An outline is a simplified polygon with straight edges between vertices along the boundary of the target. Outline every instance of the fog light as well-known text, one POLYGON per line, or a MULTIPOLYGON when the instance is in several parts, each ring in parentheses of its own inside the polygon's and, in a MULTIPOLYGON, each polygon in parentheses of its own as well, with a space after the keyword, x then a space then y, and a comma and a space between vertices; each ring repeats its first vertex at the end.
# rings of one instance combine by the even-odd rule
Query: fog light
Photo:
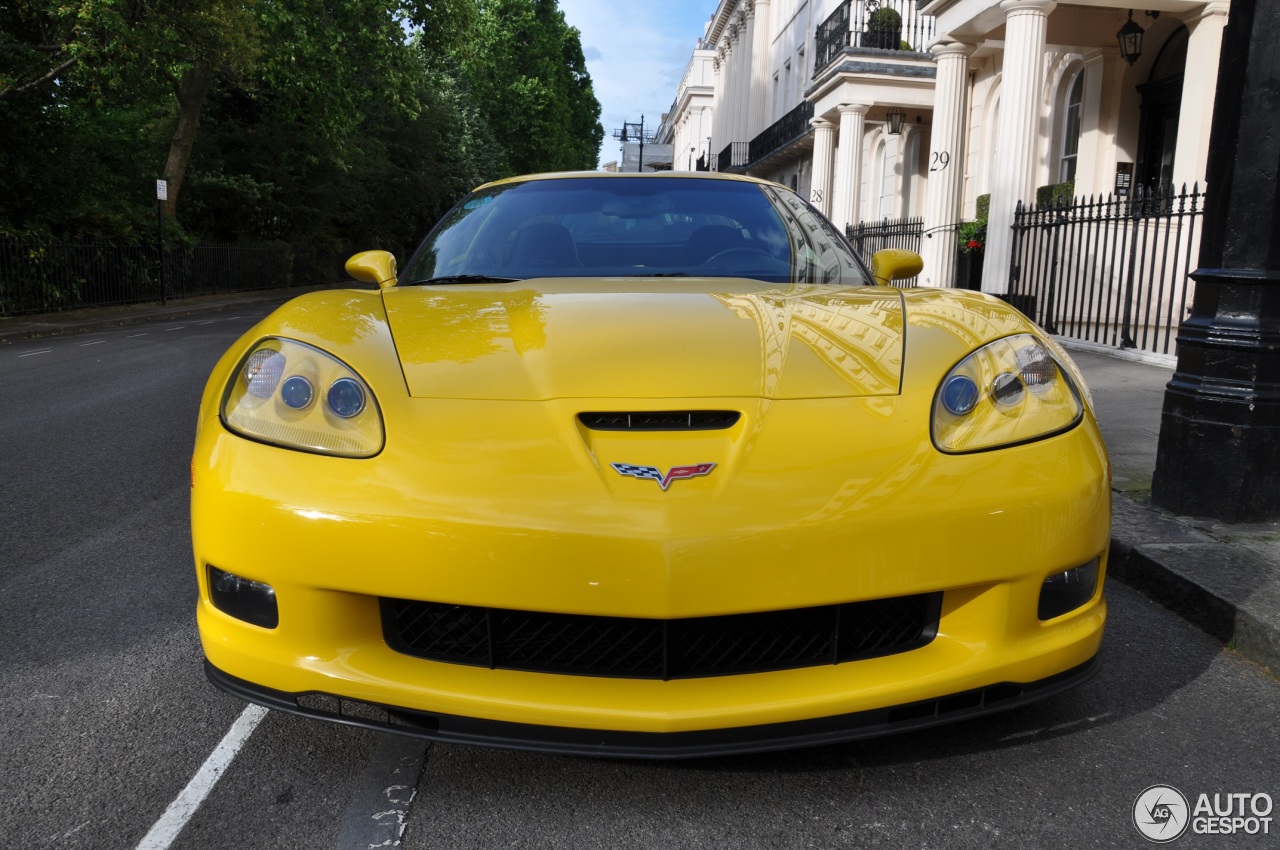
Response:
POLYGON ((1077 609, 1092 599, 1096 591, 1099 571, 1099 559, 1095 558, 1089 562, 1076 568, 1051 575, 1043 582, 1038 605, 1038 616, 1040 620, 1048 620, 1077 609))
POLYGON ((237 576, 210 565, 208 569, 208 581, 211 601, 217 609, 233 617, 269 629, 278 626, 278 610, 274 589, 269 585, 237 576))

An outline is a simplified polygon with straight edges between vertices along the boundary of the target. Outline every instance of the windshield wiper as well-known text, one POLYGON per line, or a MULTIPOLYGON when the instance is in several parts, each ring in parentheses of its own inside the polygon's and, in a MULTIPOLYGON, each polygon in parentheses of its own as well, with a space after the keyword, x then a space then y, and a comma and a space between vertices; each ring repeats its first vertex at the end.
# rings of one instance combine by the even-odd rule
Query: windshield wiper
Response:
POLYGON ((443 276, 414 281, 406 285, 431 285, 464 284, 502 283, 516 282, 518 278, 503 277, 475 274, 462 274, 464 275, 443 276))

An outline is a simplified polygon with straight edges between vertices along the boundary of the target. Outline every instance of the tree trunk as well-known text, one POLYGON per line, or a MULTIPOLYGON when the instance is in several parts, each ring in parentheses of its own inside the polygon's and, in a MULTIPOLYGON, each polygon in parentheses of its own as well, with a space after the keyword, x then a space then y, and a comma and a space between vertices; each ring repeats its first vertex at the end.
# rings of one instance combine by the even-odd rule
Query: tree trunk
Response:
POLYGON ((212 66, 202 62, 185 71, 181 79, 175 82, 175 92, 179 107, 177 126, 171 140, 171 145, 164 171, 164 178, 168 184, 167 198, 164 202, 165 215, 175 218, 178 198, 190 159, 199 124, 201 111, 211 83, 213 72, 212 66))

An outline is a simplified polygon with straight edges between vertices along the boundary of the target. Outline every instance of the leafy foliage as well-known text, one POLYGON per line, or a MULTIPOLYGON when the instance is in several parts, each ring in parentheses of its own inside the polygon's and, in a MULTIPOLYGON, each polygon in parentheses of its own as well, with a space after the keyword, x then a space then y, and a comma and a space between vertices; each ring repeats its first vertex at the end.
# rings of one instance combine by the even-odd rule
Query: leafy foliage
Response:
POLYGON ((220 241, 294 241, 331 251, 382 246, 405 254, 444 210, 473 185, 513 172, 593 167, 603 131, 577 31, 567 26, 555 0, 19 0, 0 5, 0 166, 7 190, 0 194, 0 233, 88 239, 151 239, 155 230, 154 179, 167 177, 182 238, 220 241))
POLYGON ((1043 209, 1051 206, 1060 207, 1070 206, 1074 199, 1074 181, 1069 181, 1038 187, 1036 191, 1036 206, 1043 209))
POLYGON ((976 219, 972 221, 962 222, 957 228, 956 232, 958 249, 963 253, 979 253, 983 251, 986 242, 990 201, 990 194, 979 195, 976 201, 976 219))
POLYGON ((578 30, 568 26, 555 0, 481 0, 474 41, 469 51, 460 56, 462 71, 480 109, 505 154, 502 161, 504 174, 595 168, 604 132, 599 122, 600 109, 587 72, 578 30))

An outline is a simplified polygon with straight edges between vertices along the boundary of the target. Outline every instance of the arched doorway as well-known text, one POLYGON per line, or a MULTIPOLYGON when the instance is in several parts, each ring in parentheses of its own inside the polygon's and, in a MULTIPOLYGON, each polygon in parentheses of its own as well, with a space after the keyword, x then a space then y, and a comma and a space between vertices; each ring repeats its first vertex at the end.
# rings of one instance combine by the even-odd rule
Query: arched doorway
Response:
POLYGON ((1153 64, 1147 83, 1138 86, 1141 102, 1138 161, 1136 167, 1137 185, 1148 188, 1171 186, 1178 131, 1178 125, 1189 33, 1185 26, 1181 26, 1166 40, 1153 64))

